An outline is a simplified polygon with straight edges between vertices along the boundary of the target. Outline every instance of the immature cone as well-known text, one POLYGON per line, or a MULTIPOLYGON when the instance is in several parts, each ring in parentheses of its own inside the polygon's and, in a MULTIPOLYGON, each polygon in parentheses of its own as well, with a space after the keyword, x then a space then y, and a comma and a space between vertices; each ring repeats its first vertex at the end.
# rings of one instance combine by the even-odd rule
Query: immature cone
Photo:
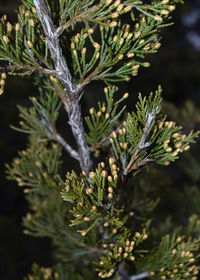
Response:
POLYGON ((2 73, 1 75, 1 79, 4 79, 5 81, 6 77, 6 73, 2 73))
POLYGON ((9 38, 5 35, 3 36, 3 40, 6 44, 7 43, 9 42, 9 38))
POLYGON ((7 31, 10 32, 12 31, 12 26, 8 21, 7 26, 7 31))
POLYGON ((110 23, 110 27, 113 28, 111 27, 116 27, 118 23, 115 21, 114 21, 110 23))
POLYGON ((33 48, 33 45, 31 41, 29 40, 27 41, 27 45, 29 48, 33 48))
POLYGON ((15 31, 19 31, 20 29, 20 24, 18 23, 16 23, 15 27, 15 31))

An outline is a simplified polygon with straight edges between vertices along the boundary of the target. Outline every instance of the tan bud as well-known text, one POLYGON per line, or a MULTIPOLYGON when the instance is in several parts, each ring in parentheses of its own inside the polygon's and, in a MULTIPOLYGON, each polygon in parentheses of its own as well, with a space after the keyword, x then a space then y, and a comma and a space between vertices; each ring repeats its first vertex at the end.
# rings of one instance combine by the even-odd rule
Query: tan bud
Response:
POLYGON ((33 19, 29 19, 29 25, 33 27, 35 24, 34 20, 33 19))
POLYGON ((124 9, 125 12, 129 12, 132 8, 131 6, 126 6, 124 9))
POLYGON ((120 4, 120 2, 122 1, 118 0, 114 2, 113 6, 116 7, 120 4))
POLYGON ((118 13, 119 12, 123 9, 124 5, 122 4, 120 4, 117 8, 118 13))
POLYGON ((156 21, 162 21, 163 20, 161 16, 157 15, 155 15, 154 18, 156 21))
POLYGON ((119 42, 119 43, 121 46, 124 42, 124 38, 121 38, 119 42))
POLYGON ((143 66, 147 68, 150 67, 150 63, 148 62, 144 62, 143 66))
POLYGON ((168 7, 169 11, 171 11, 175 10, 176 7, 173 5, 169 5, 168 7))
POLYGON ((106 5, 110 5, 112 2, 112 0, 106 0, 106 5))
POLYGON ((190 146, 188 144, 184 149, 184 151, 188 151, 190 148, 190 146))
POLYGON ((119 24, 115 21, 114 21, 112 22, 111 22, 109 26, 112 28, 117 26, 119 24))
POLYGON ((162 3, 163 5, 167 5, 169 2, 169 0, 163 0, 162 3))
POLYGON ((107 177, 107 171, 105 170, 102 171, 102 176, 105 177, 107 177))
POLYGON ((90 114, 94 114, 94 108, 90 108, 89 112, 90 114))
POLYGON ((168 10, 164 10, 164 9, 159 12, 163 15, 168 15, 169 13, 169 11, 168 10))
POLYGON ((109 193, 108 196, 109 199, 112 199, 113 198, 113 194, 111 193, 109 193))
POLYGON ((134 57, 135 54, 131 52, 127 54, 127 57, 130 58, 134 57))
POLYGON ((5 35, 3 36, 3 40, 6 44, 7 43, 9 42, 9 38, 5 35))
POLYGON ((141 31, 137 31, 134 35, 134 36, 136 39, 140 37, 141 33, 141 31))
POLYGON ((109 164, 112 165, 115 161, 115 159, 111 157, 110 159, 109 157, 109 164))
POLYGON ((135 235, 138 239, 139 238, 141 237, 141 234, 138 232, 136 232, 135 235))
POLYGON ((37 14, 37 11, 35 7, 32 7, 32 10, 33 14, 37 14))
POLYGON ((97 210, 97 207, 96 206, 92 206, 92 210, 95 211, 97 210))
POLYGON ((95 177, 96 173, 95 175, 95 171, 94 173, 93 171, 89 173, 89 176, 91 179, 95 177))
POLYGON ((29 40, 27 41, 27 45, 29 48, 33 48, 33 45, 31 41, 29 40))
POLYGON ((131 33, 128 34, 128 39, 131 39, 133 36, 133 34, 131 33))
POLYGON ((116 34, 113 38, 113 40, 115 43, 118 39, 118 36, 116 34))
POLYGON ((16 23, 15 28, 16 31, 19 31, 21 27, 19 23, 16 23))
POLYGON ((114 138, 117 138, 117 134, 115 130, 114 132, 113 130, 112 135, 114 138))
POLYGON ((100 50, 100 45, 96 42, 94 42, 93 45, 95 49, 100 50))
POLYGON ((26 17, 30 16, 30 11, 27 10, 25 13, 25 16, 28 16, 26 17))
POLYGON ((129 95, 128 91, 127 94, 126 92, 123 96, 124 99, 127 99, 129 95))
POLYGON ((1 78, 5 80, 7 76, 6 73, 2 73, 1 76, 1 78))
POLYGON ((93 193, 93 190, 91 188, 87 188, 86 191, 87 194, 89 194, 93 193))
POLYGON ((93 28, 89 28, 88 31, 89 34, 93 34, 94 33, 94 29, 93 28))
POLYGON ((100 56, 100 52, 97 52, 96 57, 97 60, 100 56))
POLYGON ((3 80, 0 80, 0 85, 3 86, 5 85, 5 80, 1 79, 3 80))
POLYGON ((116 12, 114 13, 112 13, 111 16, 112 18, 116 18, 120 15, 116 12))
POLYGON ((157 42, 154 47, 156 48, 154 49, 159 49, 161 45, 159 42, 157 42))
POLYGON ((106 112, 105 119, 109 119, 110 116, 108 112, 107 114, 106 112))
POLYGON ((113 180, 111 176, 108 176, 108 181, 110 182, 114 181, 113 180))
POLYGON ((118 60, 122 60, 124 57, 123 53, 122 55, 121 53, 118 57, 118 60))
POLYGON ((86 52, 86 48, 83 48, 81 52, 84 56, 86 52))
POLYGON ((112 193, 113 192, 113 188, 112 187, 108 187, 108 192, 112 193))
POLYGON ((7 31, 10 32, 12 31, 12 27, 11 23, 7 22, 7 31))

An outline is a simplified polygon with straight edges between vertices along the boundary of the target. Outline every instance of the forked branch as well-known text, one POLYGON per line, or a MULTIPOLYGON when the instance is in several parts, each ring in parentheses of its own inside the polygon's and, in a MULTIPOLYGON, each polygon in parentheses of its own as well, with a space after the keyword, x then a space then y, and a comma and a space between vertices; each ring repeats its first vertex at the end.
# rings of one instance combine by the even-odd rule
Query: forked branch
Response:
POLYGON ((73 83, 72 77, 66 63, 64 58, 62 52, 60 45, 56 27, 54 25, 52 20, 50 11, 45 0, 33 0, 46 37, 51 56, 54 62, 55 69, 56 75, 60 81, 64 84, 67 102, 65 102, 64 106, 68 114, 69 122, 79 150, 79 160, 82 170, 88 174, 91 167, 90 153, 85 139, 84 132, 83 124, 79 102, 79 94, 80 88, 73 83))

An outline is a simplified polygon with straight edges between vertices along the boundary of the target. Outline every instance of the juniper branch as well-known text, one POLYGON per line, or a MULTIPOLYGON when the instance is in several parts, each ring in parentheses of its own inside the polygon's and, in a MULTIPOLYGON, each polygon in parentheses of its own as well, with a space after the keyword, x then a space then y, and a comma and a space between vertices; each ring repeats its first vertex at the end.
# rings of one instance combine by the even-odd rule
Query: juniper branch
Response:
MULTIPOLYGON (((148 141, 146 144, 145 142, 148 135, 149 130, 157 112, 158 108, 157 108, 153 110, 148 116, 145 128, 144 127, 143 133, 141 139, 138 144, 135 152, 132 156, 130 161, 125 171, 125 174, 123 175, 127 175, 130 171, 134 169, 133 166, 134 163, 138 156, 139 151, 144 148, 149 146, 149 145, 148 141)), ((147 158, 143 159, 148 162, 150 161, 152 161, 147 158)))
POLYGON ((65 149, 71 156, 72 157, 76 159, 77 160, 79 160, 79 155, 66 141, 62 138, 60 134, 59 134, 55 131, 53 131, 54 140, 55 140, 62 145, 65 149))
POLYGON ((55 71, 50 69, 44 68, 40 66, 39 67, 35 67, 27 65, 9 65, 5 66, 1 66, 0 69, 0 73, 4 73, 11 72, 18 70, 21 70, 33 72, 37 72, 51 75, 55 75, 56 73, 55 71))
POLYGON ((57 37, 61 36, 65 29, 67 29, 71 24, 75 22, 82 21, 83 18, 84 20, 84 14, 87 12, 83 12, 83 13, 74 16, 65 23, 60 25, 57 29, 55 33, 56 38, 57 37))
POLYGON ((138 280, 146 278, 150 276, 149 273, 145 272, 142 273, 134 276, 131 276, 129 280, 138 280))
POLYGON ((62 50, 60 46, 55 27, 52 20, 50 11, 45 0, 33 0, 34 3, 46 37, 51 56, 54 62, 55 68, 56 73, 59 80, 64 84, 65 88, 66 95, 68 102, 64 104, 66 110, 68 114, 69 119, 69 123, 72 129, 72 131, 77 143, 79 151, 79 160, 81 168, 88 174, 91 167, 90 153, 85 139, 84 132, 83 123, 81 115, 81 111, 79 103, 79 97, 80 87, 75 85, 72 80, 72 77, 66 63, 62 53, 62 50))

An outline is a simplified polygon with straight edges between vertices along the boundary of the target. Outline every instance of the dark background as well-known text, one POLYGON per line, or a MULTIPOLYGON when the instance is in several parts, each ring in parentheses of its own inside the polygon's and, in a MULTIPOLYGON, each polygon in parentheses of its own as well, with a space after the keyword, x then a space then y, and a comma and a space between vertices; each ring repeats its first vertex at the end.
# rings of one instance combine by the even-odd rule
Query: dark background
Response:
MULTIPOLYGON (((30 269, 32 263, 37 262, 43 265, 48 265, 50 261, 49 254, 49 241, 44 239, 38 239, 29 237, 23 234, 23 229, 21 225, 21 220, 28 209, 23 192, 15 183, 5 179, 5 163, 11 162, 12 158, 17 155, 17 151, 25 147, 26 139, 24 135, 11 130, 9 126, 11 124, 16 125, 18 121, 18 113, 15 104, 28 105, 28 96, 37 94, 37 89, 34 88, 30 79, 15 78, 11 77, 7 81, 5 92, 0 98, 0 178, 1 182, 0 201, 0 208, 1 212, 0 221, 0 278, 3 280, 16 280, 21 279, 30 269)), ((200 0, 189 0, 183 5, 179 5, 174 15, 174 20, 175 24, 162 32, 162 46, 158 53, 148 57, 151 64, 151 68, 140 70, 139 76, 131 80, 129 84, 121 84, 120 88, 125 92, 128 90, 132 96, 130 100, 128 109, 132 109, 134 101, 138 91, 147 94, 150 90, 155 90, 158 84, 161 84, 164 90, 164 99, 174 103, 180 108, 187 99, 193 100, 198 107, 200 104, 200 0)), ((0 15, 7 13, 11 22, 15 20, 15 11, 20 2, 15 0, 0 0, 0 15)), ((101 87, 100 83, 93 83, 89 88, 89 92, 83 102, 84 109, 86 109, 86 102, 89 106, 93 103, 94 97, 93 89, 97 97, 97 88, 101 87)))

